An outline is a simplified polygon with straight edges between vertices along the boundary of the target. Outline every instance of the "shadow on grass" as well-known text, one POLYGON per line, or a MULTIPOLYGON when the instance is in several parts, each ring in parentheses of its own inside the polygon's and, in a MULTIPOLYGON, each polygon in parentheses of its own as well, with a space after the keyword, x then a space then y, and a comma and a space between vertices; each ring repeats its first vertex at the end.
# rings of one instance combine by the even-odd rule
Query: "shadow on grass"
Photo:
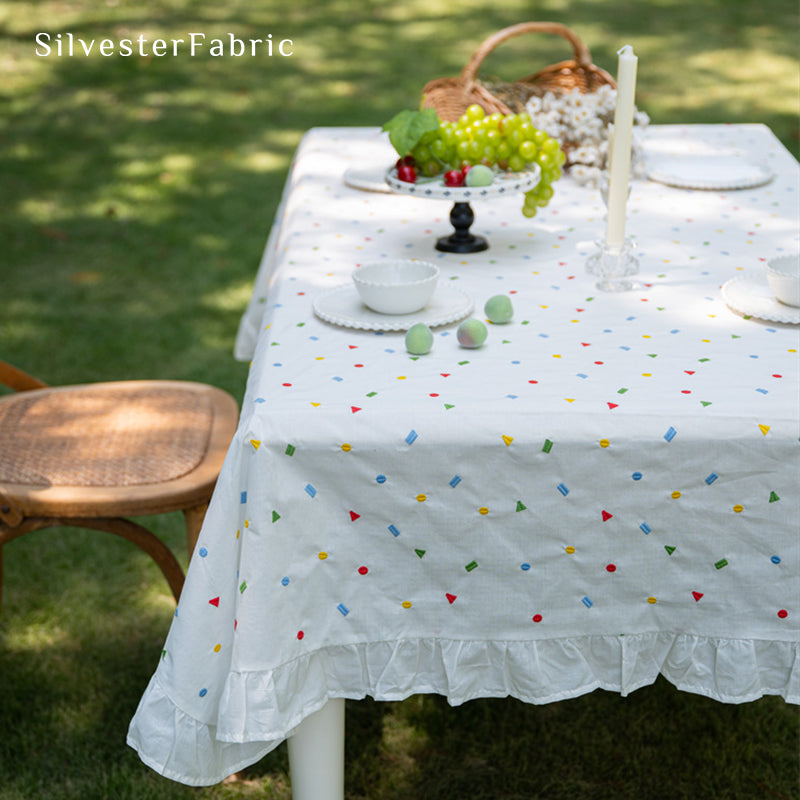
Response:
POLYGON ((348 798, 425 798, 429 800, 497 800, 501 798, 563 800, 586 798, 673 800, 703 797, 790 798, 798 796, 798 714, 780 698, 764 698, 756 703, 733 706, 679 691, 662 679, 626 698, 599 690, 577 699, 534 707, 514 700, 477 700, 453 709, 438 696, 416 696, 400 703, 383 704, 366 701, 348 704, 348 798))

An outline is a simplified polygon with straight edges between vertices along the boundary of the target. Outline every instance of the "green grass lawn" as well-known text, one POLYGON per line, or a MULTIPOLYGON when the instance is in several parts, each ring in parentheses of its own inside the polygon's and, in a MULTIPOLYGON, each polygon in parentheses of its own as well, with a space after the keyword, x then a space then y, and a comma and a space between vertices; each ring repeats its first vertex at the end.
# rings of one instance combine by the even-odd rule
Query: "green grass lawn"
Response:
MULTIPOLYGON (((417 106, 421 87, 433 77, 456 75, 480 42, 496 29, 530 19, 561 21, 580 34, 597 64, 614 73, 619 46, 633 44, 639 57, 638 103, 655 122, 765 122, 795 155, 798 151, 798 8, 796 0, 653 0, 646 2, 483 0, 297 0, 289 5, 275 0, 159 0, 145 4, 128 0, 0 0, 0 355, 52 383, 147 377, 201 380, 220 385, 241 399, 248 366, 232 359, 233 342, 294 149, 304 131, 313 126, 381 124, 402 108, 417 106), (36 33, 99 39, 186 37, 188 31, 293 40, 293 57, 259 57, 39 57, 34 54, 36 33)), ((401 703, 349 703, 347 797, 383 800, 466 800, 496 798, 687 800, 798 797, 799 710, 774 697, 734 707, 677 691, 661 680, 627 698, 601 692, 540 708, 507 700, 477 701, 452 710, 437 697, 413 697, 401 703)), ((0 624, 0 800, 288 798, 290 794, 285 746, 218 788, 192 789, 171 783, 144 767, 125 743, 126 728, 157 661, 175 606, 158 569, 132 545, 98 533, 60 529, 29 534, 5 547, 5 592, 0 624)), ((487 73, 511 80, 570 56, 568 44, 557 37, 538 35, 508 42, 485 63, 487 73)), ((181 517, 176 515, 152 521, 159 534, 185 559, 181 517)))

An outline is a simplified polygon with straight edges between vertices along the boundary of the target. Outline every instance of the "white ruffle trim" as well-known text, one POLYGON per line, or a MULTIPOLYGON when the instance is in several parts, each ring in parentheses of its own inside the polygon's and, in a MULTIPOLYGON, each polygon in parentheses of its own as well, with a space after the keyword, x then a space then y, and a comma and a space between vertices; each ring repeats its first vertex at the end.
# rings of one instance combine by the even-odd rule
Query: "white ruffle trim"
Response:
POLYGON ((443 694, 453 706, 472 699, 510 696, 536 705, 576 697, 599 688, 626 694, 654 682, 660 673, 679 689, 729 703, 749 702, 765 695, 780 695, 789 703, 800 704, 800 643, 721 639, 663 632, 620 636, 593 636, 537 641, 468 641, 431 639, 349 644, 323 648, 269 672, 230 672, 221 697, 216 726, 201 723, 179 708, 162 688, 156 673, 145 693, 129 728, 128 743, 148 766, 172 780, 195 786, 213 784, 260 759, 290 735, 303 719, 323 707, 329 698, 400 700, 417 693, 443 694))

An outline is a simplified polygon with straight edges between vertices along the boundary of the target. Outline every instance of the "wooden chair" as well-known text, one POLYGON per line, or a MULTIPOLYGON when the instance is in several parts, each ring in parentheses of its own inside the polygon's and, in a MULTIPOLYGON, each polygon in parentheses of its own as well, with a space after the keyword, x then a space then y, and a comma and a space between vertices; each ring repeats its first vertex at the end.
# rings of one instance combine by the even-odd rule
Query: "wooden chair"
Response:
POLYGON ((0 603, 2 599, 3 545, 24 534, 52 526, 73 526, 107 531, 127 539, 152 557, 163 573, 177 602, 183 585, 184 572, 171 550, 152 532, 127 518, 182 510, 185 516, 188 551, 191 557, 211 495, 238 421, 238 407, 231 394, 202 383, 157 380, 114 382, 52 387, 0 360, 0 383, 17 392, 0 396, 0 603))

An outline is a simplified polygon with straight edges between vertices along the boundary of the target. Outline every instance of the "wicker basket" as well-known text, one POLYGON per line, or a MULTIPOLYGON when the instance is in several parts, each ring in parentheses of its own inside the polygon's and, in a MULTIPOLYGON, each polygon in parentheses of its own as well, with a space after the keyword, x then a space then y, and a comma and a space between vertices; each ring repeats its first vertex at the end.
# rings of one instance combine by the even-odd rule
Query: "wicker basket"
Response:
POLYGON ((523 111, 527 100, 532 96, 552 92, 557 94, 577 89, 584 93, 593 91, 606 84, 616 89, 616 83, 610 74, 592 63, 589 51, 573 31, 560 23, 548 22, 527 22, 502 29, 485 40, 471 58, 458 78, 440 78, 429 82, 423 89, 423 107, 433 107, 443 121, 457 121, 471 104, 480 104, 487 114, 497 112, 508 114, 523 111), (486 57, 499 45, 509 39, 526 33, 552 33, 563 37, 573 46, 574 58, 551 65, 533 74, 509 83, 482 83, 477 78, 478 69, 486 57))

